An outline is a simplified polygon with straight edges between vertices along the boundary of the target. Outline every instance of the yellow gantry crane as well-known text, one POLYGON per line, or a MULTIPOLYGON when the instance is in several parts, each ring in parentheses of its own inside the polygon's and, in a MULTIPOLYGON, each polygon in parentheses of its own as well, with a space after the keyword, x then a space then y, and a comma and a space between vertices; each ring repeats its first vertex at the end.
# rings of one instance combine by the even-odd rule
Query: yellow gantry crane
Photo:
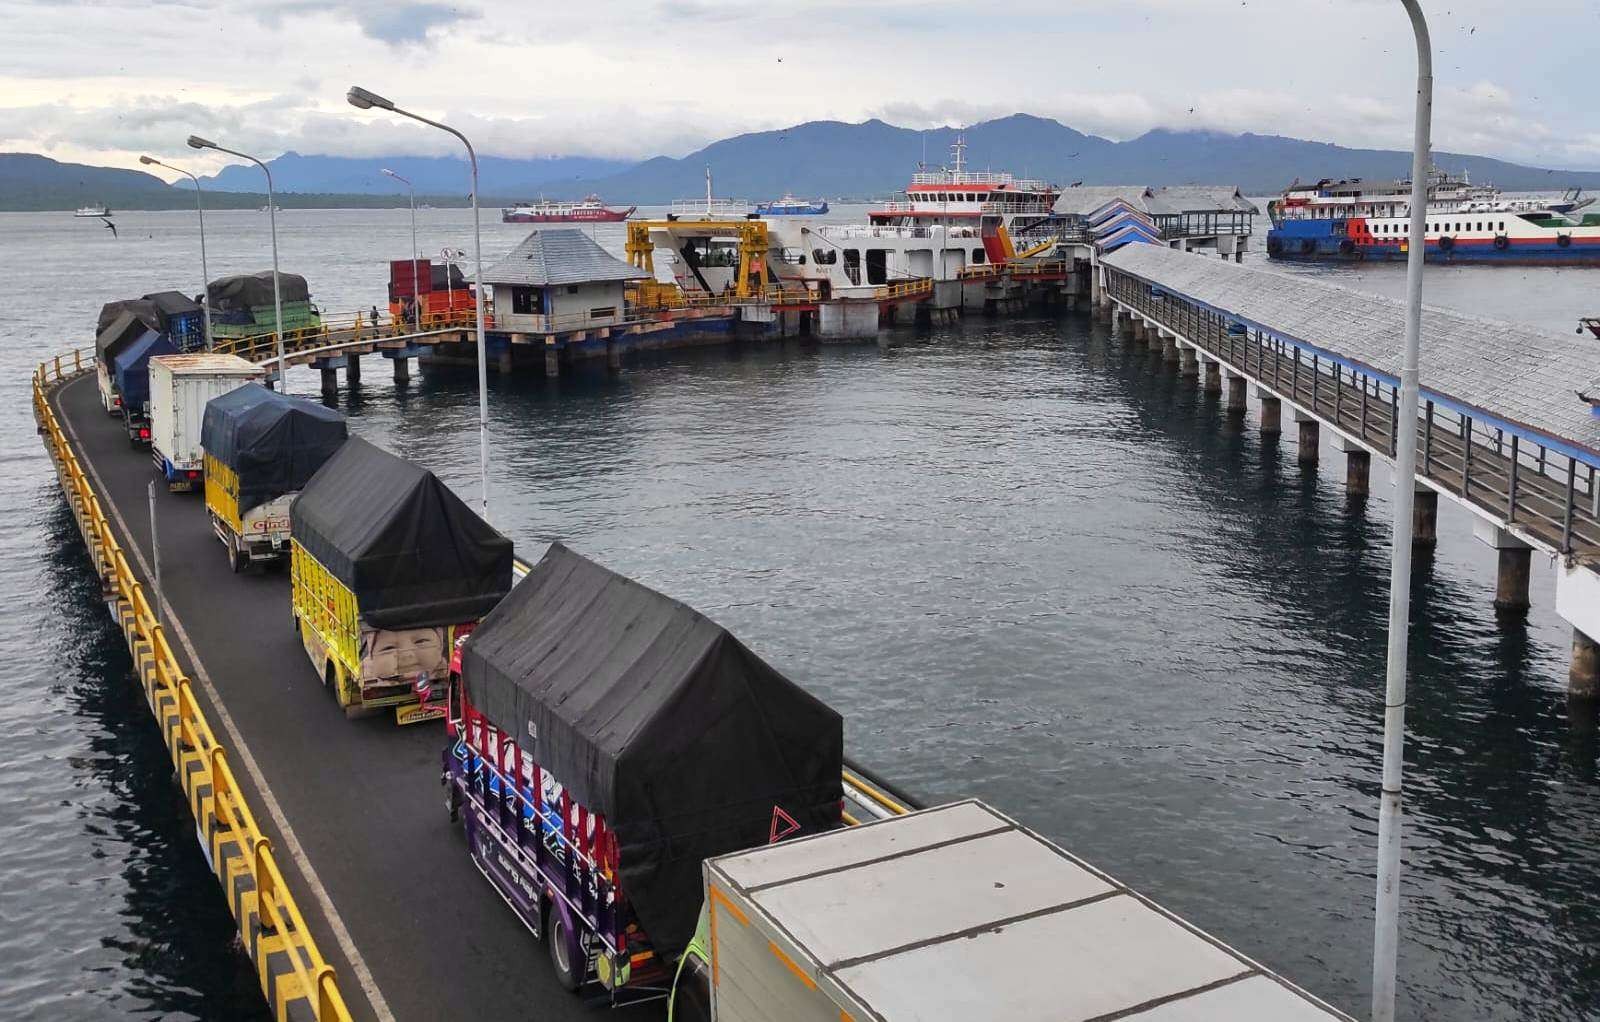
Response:
POLYGON ((768 225, 762 220, 740 219, 668 219, 627 221, 626 255, 633 266, 654 274, 652 230, 693 237, 737 238, 739 245, 739 264, 733 296, 742 299, 757 298, 766 293, 769 280, 767 264, 769 245, 768 225))

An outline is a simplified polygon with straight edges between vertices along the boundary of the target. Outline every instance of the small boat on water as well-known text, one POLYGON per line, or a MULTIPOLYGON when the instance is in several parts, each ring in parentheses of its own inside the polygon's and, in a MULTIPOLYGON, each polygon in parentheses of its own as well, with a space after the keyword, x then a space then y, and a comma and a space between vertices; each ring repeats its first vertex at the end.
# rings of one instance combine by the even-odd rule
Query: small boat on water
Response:
POLYGON ((80 218, 104 218, 112 215, 112 211, 101 202, 80 207, 75 211, 74 216, 80 218))
POLYGON ((822 215, 829 212, 829 204, 824 198, 814 201, 798 198, 787 192, 781 199, 756 204, 755 213, 760 216, 785 216, 822 215))
POLYGON ((542 200, 536 203, 524 203, 502 209, 502 223, 559 223, 618 222, 626 220, 635 210, 636 206, 619 209, 607 207, 597 195, 590 195, 578 202, 542 200))

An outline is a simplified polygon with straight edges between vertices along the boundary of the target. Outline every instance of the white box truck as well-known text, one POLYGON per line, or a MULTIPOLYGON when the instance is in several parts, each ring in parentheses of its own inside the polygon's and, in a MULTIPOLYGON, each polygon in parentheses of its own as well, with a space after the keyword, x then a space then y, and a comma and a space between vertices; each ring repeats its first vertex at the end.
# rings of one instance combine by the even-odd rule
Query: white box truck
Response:
POLYGON ((173 492, 193 490, 203 476, 202 423, 207 402, 248 382, 265 378, 265 369, 234 355, 207 353, 160 355, 149 361, 149 399, 152 460, 173 492))
POLYGON ((706 900, 700 932, 683 958, 673 994, 671 1022, 977 1022, 1074 1022, 1109 1018, 1139 1022, 1354 1022, 1341 1013, 980 802, 967 801, 712 859, 703 865, 706 900))

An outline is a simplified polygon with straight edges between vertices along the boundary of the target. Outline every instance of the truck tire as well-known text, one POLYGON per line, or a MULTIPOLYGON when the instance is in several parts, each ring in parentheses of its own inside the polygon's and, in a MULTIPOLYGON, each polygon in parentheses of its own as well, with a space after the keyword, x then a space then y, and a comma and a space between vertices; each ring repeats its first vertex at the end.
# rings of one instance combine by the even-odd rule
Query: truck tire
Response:
POLYGON ((446 789, 445 800, 445 805, 450 823, 459 822, 460 814, 460 798, 458 789, 450 775, 446 774, 444 784, 446 789))
POLYGON ((581 984, 586 963, 578 938, 570 930, 563 913, 553 906, 548 910, 547 939, 551 962, 558 982, 566 991, 575 993, 581 984))
POLYGON ((237 539, 230 539, 227 545, 228 561, 231 572, 237 574, 242 572, 248 561, 240 547, 237 539))

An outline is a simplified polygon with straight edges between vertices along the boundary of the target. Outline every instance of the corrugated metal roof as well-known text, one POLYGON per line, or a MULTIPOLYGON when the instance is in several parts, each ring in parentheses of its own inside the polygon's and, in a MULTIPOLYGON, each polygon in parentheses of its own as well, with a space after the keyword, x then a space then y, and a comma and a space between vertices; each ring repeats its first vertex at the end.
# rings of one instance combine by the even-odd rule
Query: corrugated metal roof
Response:
POLYGON ((1147 200, 1149 190, 1146 186, 1134 185, 1091 185, 1064 189, 1053 207, 1053 212, 1068 215, 1088 216, 1109 203, 1121 198, 1138 210, 1148 211, 1147 200))
POLYGON ((1200 186, 1173 186, 1160 188, 1152 192, 1148 200, 1151 212, 1159 215, 1166 214, 1217 212, 1245 212, 1253 214, 1259 213, 1258 207, 1242 196, 1237 186, 1215 185, 1200 186))
MULTIPOLYGON (((1600 465, 1600 420, 1574 392, 1596 389, 1598 359, 1594 342, 1571 335, 1553 334, 1425 305, 1422 330, 1421 381, 1424 393, 1514 426, 1532 430, 1588 453, 1587 462, 1600 465)), ((1139 277, 1284 337, 1314 347, 1394 380, 1400 375, 1406 311, 1403 302, 1304 277, 1236 265, 1155 246, 1128 246, 1103 259, 1106 265, 1139 277)))
POLYGON ((579 229, 535 229, 503 259, 483 272, 483 281, 488 284, 543 286, 645 279, 649 274, 612 256, 579 229))

